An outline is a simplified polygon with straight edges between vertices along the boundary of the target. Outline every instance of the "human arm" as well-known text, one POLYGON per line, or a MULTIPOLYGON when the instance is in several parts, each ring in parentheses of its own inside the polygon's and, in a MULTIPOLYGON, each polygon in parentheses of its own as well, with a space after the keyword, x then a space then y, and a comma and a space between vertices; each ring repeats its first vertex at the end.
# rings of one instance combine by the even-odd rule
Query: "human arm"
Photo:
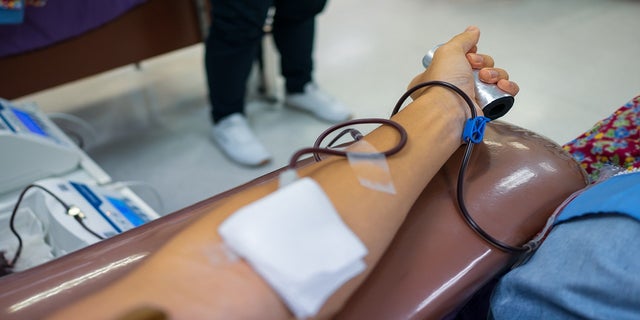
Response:
MULTIPOLYGON (((174 237, 168 244, 148 259, 128 276, 110 287, 64 312, 94 313, 96 317, 103 316, 109 318, 138 306, 151 305, 164 310, 174 318, 289 318, 288 311, 268 285, 243 261, 216 262, 211 259, 210 251, 220 246, 221 240, 216 231, 221 223, 240 208, 274 191, 277 187, 274 182, 253 187, 235 195, 174 237)), ((302 169, 300 175, 311 177, 320 184, 343 219, 368 248, 369 254, 366 258, 367 270, 349 282, 333 295, 321 312, 320 316, 328 316, 340 308, 348 296, 359 286, 385 250, 415 200, 438 169, 460 145, 460 131, 468 113, 467 107, 459 97, 442 88, 432 88, 415 97, 415 101, 393 118, 409 132, 409 142, 401 152, 387 159, 396 190, 396 195, 385 194, 361 187, 346 160, 337 158, 330 158, 302 169)), ((464 54, 477 43, 478 30, 469 30, 444 46, 454 54, 463 58, 459 62, 429 73, 425 78, 449 81, 461 87, 472 82, 470 68, 464 54)), ((378 150, 383 150, 394 144, 397 134, 386 127, 381 127, 367 136, 366 141, 378 150)), ((473 97, 472 86, 464 90, 473 97)), ((435 58, 433 65, 440 65, 435 58)))

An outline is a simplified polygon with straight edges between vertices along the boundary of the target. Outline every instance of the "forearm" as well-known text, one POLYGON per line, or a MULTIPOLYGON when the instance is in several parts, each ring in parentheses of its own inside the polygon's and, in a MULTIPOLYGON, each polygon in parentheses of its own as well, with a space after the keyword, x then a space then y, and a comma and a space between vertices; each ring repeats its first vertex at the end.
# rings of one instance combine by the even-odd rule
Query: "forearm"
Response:
MULTIPOLYGON (((228 263, 213 262, 209 253, 214 248, 221 248, 222 241, 216 231, 222 222, 241 207, 265 196, 277 189, 276 181, 256 186, 232 196, 223 204, 184 230, 130 275, 102 292, 65 311, 64 317, 90 313, 112 319, 138 306, 148 305, 158 307, 174 318, 218 317, 222 319, 242 318, 281 319, 291 316, 274 291, 243 261, 228 263)), ((319 183, 344 221, 362 241, 370 252, 365 259, 368 269, 336 292, 323 308, 320 315, 329 315, 338 310, 350 295, 362 282, 385 251, 413 203, 431 178, 459 145, 462 125, 465 115, 459 98, 440 90, 434 90, 408 106, 393 118, 408 131, 409 141, 401 152, 387 159, 396 194, 375 191, 361 186, 346 159, 331 158, 300 170, 300 176, 309 176, 319 183)), ((365 137, 366 141, 378 150, 387 149, 396 142, 398 134, 384 125, 365 137)))

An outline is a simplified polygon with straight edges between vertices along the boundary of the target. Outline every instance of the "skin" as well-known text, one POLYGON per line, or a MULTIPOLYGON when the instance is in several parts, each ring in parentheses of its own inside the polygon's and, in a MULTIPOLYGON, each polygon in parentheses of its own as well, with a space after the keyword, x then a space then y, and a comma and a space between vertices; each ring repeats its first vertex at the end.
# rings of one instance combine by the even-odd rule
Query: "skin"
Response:
MULTIPOLYGON (((172 319, 286 319, 294 317, 277 295, 251 267, 241 259, 225 259, 222 241, 216 231, 218 227, 226 218, 245 205, 267 195, 277 189, 276 182, 257 185, 227 198, 225 202, 176 235, 162 248, 153 254, 129 274, 110 286, 56 313, 52 319, 65 319, 82 317, 90 314, 93 319, 115 319, 142 307, 158 308, 172 319)), ((393 195, 362 187, 346 159, 329 158, 299 170, 299 176, 309 176, 319 183, 345 222, 367 247, 369 252, 365 259, 368 268, 363 273, 347 282, 329 298, 316 318, 325 320, 335 314, 365 279, 387 248, 414 202, 430 180, 459 146, 463 123, 469 115, 468 107, 460 97, 444 88, 434 87, 417 91, 412 97, 414 101, 393 117, 409 134, 408 144, 399 153, 387 159, 388 165, 397 193, 393 195)), ((505 91, 514 95, 520 90, 503 69, 494 68, 494 61, 490 56, 476 53, 480 32, 476 27, 469 27, 438 49, 429 68, 414 78, 408 86, 430 80, 443 80, 458 86, 473 98, 474 94, 472 67, 480 70, 480 80, 496 84, 505 91)), ((378 150, 386 150, 397 142, 397 134, 390 128, 383 126, 366 135, 365 140, 378 150)), ((483 112, 476 106, 479 116, 483 112)))

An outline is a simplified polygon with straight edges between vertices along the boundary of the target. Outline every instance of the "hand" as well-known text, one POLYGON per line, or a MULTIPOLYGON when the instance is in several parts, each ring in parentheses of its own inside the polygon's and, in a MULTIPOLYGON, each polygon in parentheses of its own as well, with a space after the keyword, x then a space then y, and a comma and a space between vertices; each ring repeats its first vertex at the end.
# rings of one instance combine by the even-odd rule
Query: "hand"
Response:
MULTIPOLYGON (((494 68, 494 61, 492 57, 487 55, 477 53, 477 45, 480 35, 479 29, 475 27, 468 27, 464 32, 457 35, 437 49, 429 66, 425 71, 414 78, 410 85, 412 87, 422 82, 434 80, 446 81, 455 85, 461 89, 466 93, 475 101, 474 79, 473 80, 472 69, 480 69, 479 76, 480 80, 488 83, 495 84, 500 88, 510 94, 515 95, 519 92, 519 87, 515 82, 509 81, 508 73, 504 69, 494 68)), ((411 96, 414 100, 424 93, 426 89, 418 91, 411 96)), ((477 108, 480 113, 482 112, 477 108)))
POLYGON ((519 86, 514 82, 509 80, 509 75, 504 69, 494 68, 494 61, 492 56, 469 52, 466 56, 473 69, 480 69, 479 76, 480 80, 486 83, 495 84, 504 91, 514 96, 519 92, 519 86))

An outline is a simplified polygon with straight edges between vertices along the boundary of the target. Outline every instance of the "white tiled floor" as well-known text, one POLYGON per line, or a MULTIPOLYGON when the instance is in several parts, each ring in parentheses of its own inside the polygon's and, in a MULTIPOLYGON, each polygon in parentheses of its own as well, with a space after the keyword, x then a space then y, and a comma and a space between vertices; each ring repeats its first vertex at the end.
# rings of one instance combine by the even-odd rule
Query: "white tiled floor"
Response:
MULTIPOLYGON (((393 0, 333 0, 319 18, 316 47, 316 79, 328 91, 352 107, 357 117, 386 117, 411 78, 421 70, 421 58, 431 46, 445 41, 468 25, 478 25, 482 31, 480 51, 492 54, 500 67, 506 68, 521 87, 515 106, 503 120, 535 131, 561 144, 573 138, 640 92, 640 18, 640 2, 629 0, 393 0)), ((47 112, 67 112, 79 116, 95 128, 96 134, 84 134, 89 144, 88 153, 116 180, 136 180, 148 182, 160 192, 165 202, 164 213, 171 212, 236 186, 285 165, 290 155, 299 148, 309 146, 328 125, 298 112, 253 99, 248 106, 248 116, 257 133, 276 157, 267 167, 253 169, 237 166, 222 156, 209 140, 208 107, 202 63, 203 47, 199 45, 144 62, 141 71, 128 67, 19 99, 35 101, 47 112)))

